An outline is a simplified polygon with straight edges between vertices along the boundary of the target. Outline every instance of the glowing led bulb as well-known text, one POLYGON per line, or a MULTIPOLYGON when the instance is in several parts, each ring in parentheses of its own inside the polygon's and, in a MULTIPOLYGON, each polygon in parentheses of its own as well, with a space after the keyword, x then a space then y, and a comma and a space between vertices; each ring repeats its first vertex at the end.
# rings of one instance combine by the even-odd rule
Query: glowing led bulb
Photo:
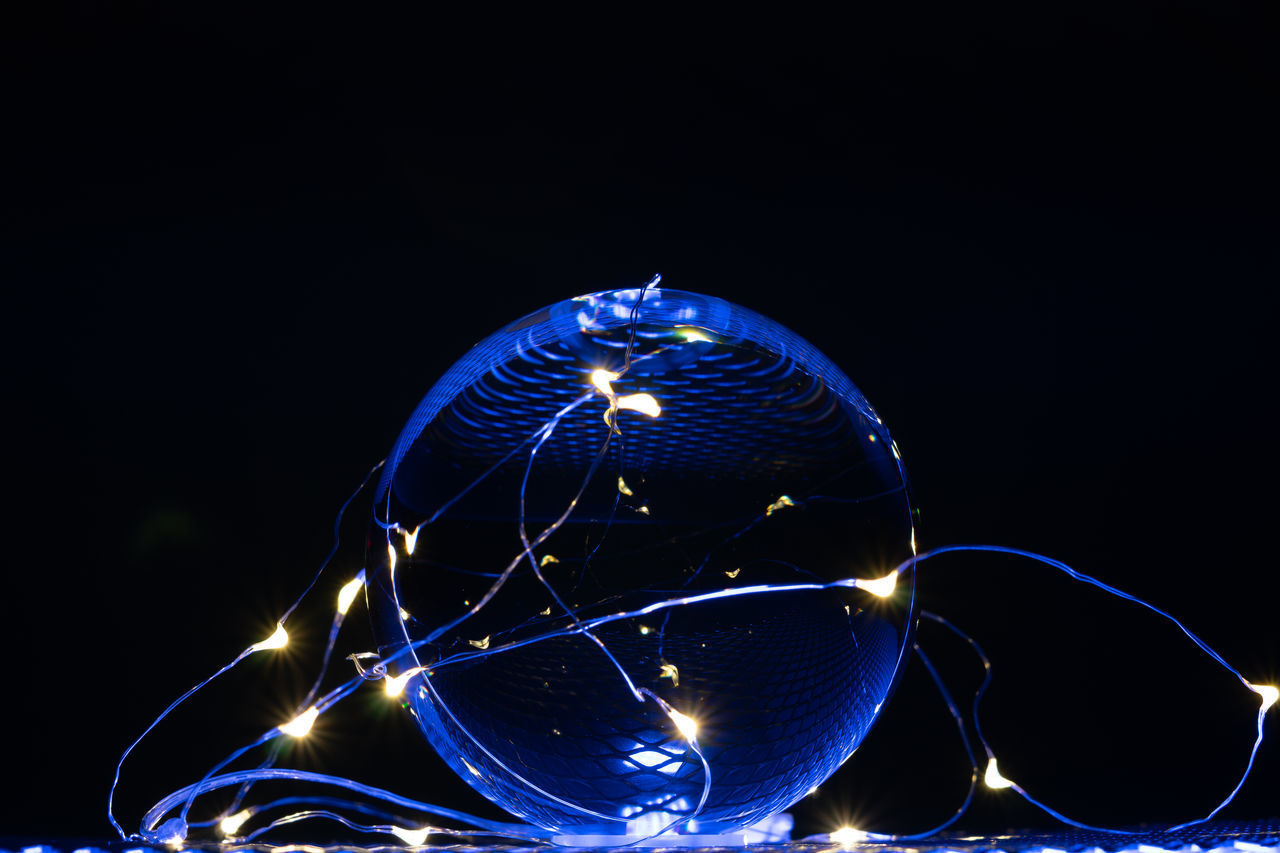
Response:
POLYGON ((394 547, 389 540, 387 546, 389 565, 389 571, 394 573, 397 561, 397 555, 394 547))
POLYGON ((613 390, 610 384, 619 378, 619 374, 601 368, 593 371, 590 377, 590 381, 597 390, 609 397, 613 397, 613 390))
POLYGON ((419 829, 410 829, 396 826, 391 828, 391 833, 395 835, 402 840, 409 846, 413 847, 422 846, 430 833, 430 827, 423 827, 419 829))
POLYGON ((396 677, 386 676, 384 683, 384 689, 386 694, 390 697, 394 698, 401 695, 409 678, 416 674, 424 671, 424 667, 412 667, 396 677))
POLYGON ((988 788, 995 789, 1011 788, 1014 783, 1000 774, 997 765, 997 761, 994 757, 990 757, 984 776, 984 781, 988 788))
POLYGON ((223 835, 229 837, 234 835, 252 815, 250 809, 245 809, 222 819, 219 824, 219 828, 223 835))
POLYGON ((1260 710, 1263 714, 1280 699, 1280 690, 1273 686, 1261 685, 1255 685, 1246 681, 1248 688, 1262 697, 1262 702, 1260 710))
POLYGON ((266 639, 257 643, 250 647, 250 651, 269 650, 283 648, 288 643, 288 635, 282 624, 278 624, 276 630, 266 639))
POLYGON ((858 579, 856 583, 858 589, 862 589, 879 597, 887 597, 893 593, 896 587, 897 579, 897 571, 883 577, 872 580, 866 580, 858 579))
POLYGON ((775 512, 787 507, 794 507, 795 503, 789 496, 784 494, 766 508, 765 515, 770 516, 775 512))
POLYGON ((851 845, 866 840, 868 836, 866 832, 847 826, 829 834, 829 838, 830 842, 845 846, 851 845))
POLYGON ((637 411, 650 417, 658 417, 661 412, 661 407, 652 395, 645 393, 625 395, 617 400, 617 406, 621 409, 637 411))
POLYGON ((412 556, 416 548, 417 539, 421 528, 419 527, 410 532, 403 532, 404 546, 406 554, 412 556))
POLYGON ((362 570, 355 578, 343 586, 339 592, 338 599, 337 609, 340 614, 345 614, 354 600, 364 583, 364 573, 362 570))
POLYGON ((278 727, 281 732, 297 738, 304 737, 311 729, 319 713, 317 707, 313 706, 300 714, 292 720, 278 727))
POLYGON ((687 740, 692 741, 696 739, 698 728, 698 724, 696 720, 674 709, 670 709, 668 712, 672 720, 683 737, 687 740))

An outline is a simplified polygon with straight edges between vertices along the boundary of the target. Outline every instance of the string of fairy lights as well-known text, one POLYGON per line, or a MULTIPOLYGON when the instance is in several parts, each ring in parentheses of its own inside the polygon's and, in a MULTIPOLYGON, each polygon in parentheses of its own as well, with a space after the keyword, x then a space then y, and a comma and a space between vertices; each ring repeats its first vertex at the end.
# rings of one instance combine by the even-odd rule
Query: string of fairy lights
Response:
MULTIPOLYGON (((1154 613, 1180 630, 1192 643, 1259 697, 1255 737, 1245 769, 1228 795, 1205 816, 1167 828, 1172 832, 1211 820, 1235 798, 1249 776, 1264 737, 1264 718, 1280 697, 1277 687, 1252 683, 1176 617, 1150 603, 1078 571, 1060 561, 1020 549, 986 545, 949 545, 918 553, 913 527, 910 533, 910 557, 880 577, 779 584, 756 584, 695 592, 584 619, 566 603, 541 570, 558 560, 538 550, 568 519, 607 454, 610 441, 623 435, 623 412, 651 419, 662 417, 662 401, 647 393, 619 395, 613 388, 632 365, 631 353, 643 292, 659 282, 657 276, 642 288, 631 313, 631 335, 620 371, 592 368, 584 378, 583 392, 507 455, 529 448, 521 494, 519 525, 521 547, 487 591, 459 617, 414 640, 402 623, 403 647, 386 657, 367 652, 350 656, 357 675, 321 694, 342 624, 368 584, 364 569, 343 582, 333 603, 327 644, 310 690, 291 716, 218 762, 200 779, 164 797, 143 816, 138 832, 128 833, 115 817, 114 802, 124 763, 143 739, 191 697, 250 657, 279 652, 291 643, 287 624, 304 599, 309 598, 337 551, 337 531, 345 509, 384 463, 377 464, 338 514, 333 549, 302 594, 283 614, 270 635, 246 647, 227 664, 173 701, 125 751, 117 764, 108 799, 108 818, 122 839, 184 847, 195 830, 205 830, 220 840, 249 843, 280 827, 311 820, 335 821, 353 832, 394 838, 408 847, 424 846, 428 839, 481 836, 548 844, 551 832, 525 824, 496 822, 406 797, 347 778, 275 766, 280 738, 307 739, 318 720, 366 685, 378 685, 389 700, 398 700, 411 682, 426 690, 471 742, 517 782, 575 812, 611 821, 620 820, 546 791, 518 773, 471 735, 433 686, 433 675, 441 669, 563 637, 585 637, 605 655, 636 702, 655 702, 701 768, 701 797, 692 810, 647 827, 644 838, 621 837, 627 846, 674 830, 698 818, 716 781, 699 741, 700 721, 647 688, 639 686, 596 633, 603 626, 712 601, 806 590, 857 590, 879 599, 891 599, 901 576, 927 561, 950 552, 990 552, 1030 559, 1154 613), (601 448, 562 514, 532 537, 525 524, 524 489, 538 451, 569 413, 592 401, 603 401, 602 418, 607 427, 601 448), (510 641, 485 637, 471 641, 467 649, 424 664, 416 652, 482 610, 521 565, 526 564, 568 619, 555 628, 510 641), (245 805, 255 783, 289 781, 342 790, 353 796, 302 795, 245 805), (229 807, 197 821, 191 815, 198 798, 229 787, 238 789, 229 807), (226 769, 254 750, 266 747, 269 754, 255 769, 226 769), (462 824, 462 829, 404 819, 403 812, 429 815, 462 824)), ((844 825, 817 839, 846 847, 864 841, 924 839, 955 823, 969 807, 979 780, 991 791, 1009 791, 1071 827, 1121 834, 1127 831, 1093 826, 1068 818, 1001 773, 996 755, 980 726, 979 706, 991 680, 991 661, 973 638, 942 617, 925 611, 921 615, 960 636, 981 660, 985 675, 971 702, 970 715, 986 764, 976 761, 959 708, 929 658, 916 643, 915 651, 937 686, 960 733, 972 766, 970 791, 947 821, 922 833, 886 835, 844 825)), ((420 535, 445 508, 412 530, 385 521, 387 558, 393 580, 400 557, 413 557, 420 535)), ((750 524, 804 505, 806 498, 781 493, 750 524)), ((681 344, 713 341, 706 330, 691 327, 676 329, 681 344)), ((673 666, 661 674, 677 685, 681 673, 673 666)), ((618 493, 628 495, 630 488, 619 474, 618 493)), ((891 452, 900 461, 896 443, 891 452)))

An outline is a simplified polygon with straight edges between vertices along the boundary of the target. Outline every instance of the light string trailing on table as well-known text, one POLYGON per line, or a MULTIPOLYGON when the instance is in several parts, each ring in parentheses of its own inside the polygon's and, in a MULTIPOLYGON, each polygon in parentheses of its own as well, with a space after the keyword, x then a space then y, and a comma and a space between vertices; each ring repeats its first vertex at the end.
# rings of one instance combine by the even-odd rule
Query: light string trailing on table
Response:
MULTIPOLYGON (((225 666, 172 702, 125 751, 117 764, 108 799, 108 819, 123 839, 182 846, 191 828, 217 828, 223 838, 249 842, 272 829, 309 820, 330 820, 356 832, 392 836, 413 847, 433 836, 486 835, 525 841, 547 841, 551 833, 533 826, 492 821, 411 799, 342 777, 277 767, 279 738, 305 739, 320 718, 368 682, 378 682, 389 699, 399 697, 414 676, 472 745, 519 784, 575 812, 605 821, 625 822, 625 818, 600 812, 540 787, 489 750, 453 711, 432 681, 439 671, 560 638, 582 637, 592 643, 619 677, 619 684, 637 703, 655 703, 701 768, 701 796, 694 808, 651 828, 642 838, 625 838, 627 845, 681 828, 698 818, 716 781, 699 741, 699 721, 635 680, 597 632, 605 626, 662 612, 665 622, 676 609, 716 601, 802 591, 852 590, 881 599, 893 597, 901 575, 942 554, 966 552, 1000 553, 1033 560, 1149 610, 1173 624, 1200 649, 1260 697, 1255 739, 1245 769, 1232 791, 1206 816, 1167 828, 1181 830, 1210 820, 1232 801, 1251 772, 1263 737, 1265 716, 1280 695, 1275 687, 1253 684, 1172 614, 1048 557, 1024 550, 992 545, 948 545, 917 554, 914 526, 910 534, 910 557, 880 577, 757 584, 692 592, 605 614, 581 615, 569 604, 542 571, 556 556, 535 553, 567 522, 607 458, 612 443, 626 441, 625 417, 660 418, 663 402, 648 393, 619 395, 613 388, 634 365, 677 347, 709 340, 697 329, 684 330, 680 341, 633 359, 639 308, 656 277, 639 290, 630 314, 630 333, 620 370, 594 368, 584 378, 584 390, 412 531, 390 521, 389 492, 385 520, 377 520, 384 533, 394 606, 404 613, 394 579, 400 553, 412 558, 421 532, 478 483, 522 450, 528 451, 520 486, 517 530, 521 548, 478 599, 461 615, 415 640, 401 620, 402 648, 387 656, 364 652, 352 656, 358 675, 321 694, 343 620, 369 581, 361 568, 339 590, 318 675, 291 717, 219 761, 200 779, 167 796, 146 813, 138 833, 127 833, 113 814, 121 767, 139 743, 188 699, 252 655, 286 648, 290 638, 285 624, 311 592, 339 550, 338 531, 347 508, 384 463, 376 465, 342 507, 335 522, 333 548, 302 593, 284 613, 270 636, 247 647, 225 666), (572 412, 602 400, 605 429, 601 444, 564 509, 535 534, 527 528, 526 490, 540 450, 572 412), (465 649, 424 663, 417 651, 481 612, 525 564, 568 622, 534 635, 494 643, 488 634, 465 649), (294 781, 344 789, 354 795, 411 811, 458 821, 471 830, 416 823, 363 801, 329 796, 291 796, 241 808, 256 782, 294 781), (230 806, 211 819, 191 820, 191 812, 199 797, 229 787, 238 787, 230 806), (263 745, 271 751, 255 769, 226 771, 231 764, 263 745), (253 820, 285 806, 301 808, 244 831, 253 820), (346 816, 345 810, 380 822, 372 823, 346 816)), ((1010 790, 1059 821, 1084 829, 1124 833, 1078 822, 1051 808, 1000 773, 996 756, 981 729, 977 710, 991 679, 990 661, 975 641, 944 618, 925 611, 924 616, 964 638, 984 663, 985 676, 972 701, 974 727, 987 759, 981 775, 958 708, 930 659, 916 642, 915 649, 960 730, 971 765, 970 789, 959 808, 943 823, 923 833, 882 836, 847 826, 828 835, 836 843, 886 839, 900 841, 924 839, 955 823, 970 806, 980 774, 988 789, 1010 790)), ((723 546, 780 513, 839 499, 816 494, 781 495, 724 538, 723 546)), ((631 494, 623 471, 618 471, 617 492, 631 494)), ((678 681, 679 670, 666 664, 663 676, 678 681)))

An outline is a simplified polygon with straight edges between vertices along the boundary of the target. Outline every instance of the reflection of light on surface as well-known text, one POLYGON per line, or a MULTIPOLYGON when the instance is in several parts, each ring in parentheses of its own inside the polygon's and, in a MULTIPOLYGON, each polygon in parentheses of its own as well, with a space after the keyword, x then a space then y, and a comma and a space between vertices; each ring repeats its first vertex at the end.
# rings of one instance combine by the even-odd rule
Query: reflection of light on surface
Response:
POLYGON ((659 678, 667 678, 671 680, 674 686, 679 686, 679 673, 678 668, 673 664, 665 663, 661 665, 659 678))
POLYGON ((412 556, 416 548, 416 544, 420 529, 420 526, 410 533, 408 532, 404 533, 404 545, 406 554, 412 556))
POLYGON ((631 760, 645 767, 653 767, 668 762, 672 757, 664 753, 653 750, 643 750, 630 755, 631 760))
POLYGON ((655 835, 661 832, 681 815, 663 811, 657 811, 643 814, 636 818, 627 821, 627 836, 634 838, 641 838, 655 835))
POLYGON ((781 509, 795 506, 795 502, 789 496, 784 494, 766 508, 765 515, 770 516, 781 509))
POLYGON ((690 343, 697 342, 705 342, 710 343, 713 341, 707 335, 700 330, 690 327, 686 327, 678 330, 686 342, 690 343))

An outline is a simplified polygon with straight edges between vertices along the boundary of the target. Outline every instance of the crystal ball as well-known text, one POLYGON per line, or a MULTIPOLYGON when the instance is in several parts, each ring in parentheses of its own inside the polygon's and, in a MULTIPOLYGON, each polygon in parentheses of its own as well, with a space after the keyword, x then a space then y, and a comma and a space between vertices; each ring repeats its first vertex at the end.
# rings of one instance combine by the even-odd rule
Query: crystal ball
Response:
POLYGON ((896 446, 876 412, 840 369, 810 343, 758 313, 710 295, 652 287, 589 294, 552 305, 492 333, 453 365, 422 399, 389 454, 376 494, 369 535, 370 603, 380 655, 403 686, 402 701, 443 761, 483 796, 530 823, 562 833, 626 836, 676 823, 682 832, 722 833, 761 821, 791 805, 834 772, 859 746, 893 689, 911 644, 915 620, 914 572, 905 570, 889 596, 829 584, 844 578, 881 578, 912 555, 915 545, 908 483, 896 446), (696 725, 696 734, 675 724, 680 717, 696 725))

